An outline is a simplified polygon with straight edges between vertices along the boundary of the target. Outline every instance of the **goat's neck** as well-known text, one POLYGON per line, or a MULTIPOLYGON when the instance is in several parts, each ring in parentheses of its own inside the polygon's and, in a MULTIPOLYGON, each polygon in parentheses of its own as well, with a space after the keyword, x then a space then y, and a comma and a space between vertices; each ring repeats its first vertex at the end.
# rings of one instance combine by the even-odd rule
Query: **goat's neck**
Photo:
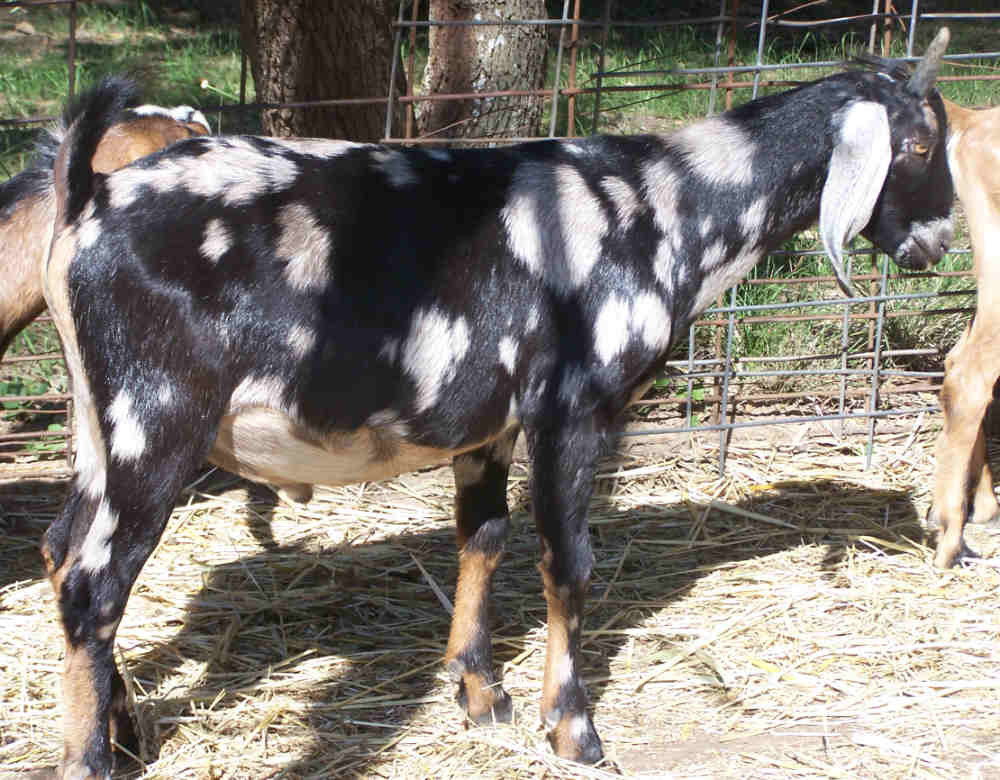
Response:
POLYGON ((693 125, 665 139, 668 154, 660 165, 659 184, 649 187, 660 225, 666 235, 665 244, 672 249, 673 269, 667 270, 668 251, 659 253, 657 275, 667 288, 678 289, 683 281, 685 262, 701 271, 692 314, 697 314, 726 289, 742 279, 760 258, 818 219, 822 189, 829 165, 831 147, 814 116, 803 120, 801 112, 782 111, 778 105, 757 113, 735 111, 693 125), (676 250, 683 245, 683 256, 676 250))

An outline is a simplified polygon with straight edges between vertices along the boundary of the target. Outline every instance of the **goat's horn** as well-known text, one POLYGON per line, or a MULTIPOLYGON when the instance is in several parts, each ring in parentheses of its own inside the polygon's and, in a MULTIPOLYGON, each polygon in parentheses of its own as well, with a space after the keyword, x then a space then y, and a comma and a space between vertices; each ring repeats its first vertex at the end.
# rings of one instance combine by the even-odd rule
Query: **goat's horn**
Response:
POLYGON ((942 27, 929 46, 907 84, 908 90, 922 98, 928 94, 933 86, 940 67, 942 58, 950 39, 950 33, 948 27, 942 27))

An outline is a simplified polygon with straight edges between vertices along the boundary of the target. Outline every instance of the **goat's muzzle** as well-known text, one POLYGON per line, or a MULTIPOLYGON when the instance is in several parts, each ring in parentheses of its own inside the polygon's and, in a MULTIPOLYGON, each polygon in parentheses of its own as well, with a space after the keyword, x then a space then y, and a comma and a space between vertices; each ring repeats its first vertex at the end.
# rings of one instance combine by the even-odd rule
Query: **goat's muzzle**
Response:
POLYGON ((894 254, 894 260, 900 267, 912 270, 925 270, 938 262, 948 250, 952 239, 952 226, 950 218, 939 218, 925 222, 915 223, 906 239, 901 243, 894 254))

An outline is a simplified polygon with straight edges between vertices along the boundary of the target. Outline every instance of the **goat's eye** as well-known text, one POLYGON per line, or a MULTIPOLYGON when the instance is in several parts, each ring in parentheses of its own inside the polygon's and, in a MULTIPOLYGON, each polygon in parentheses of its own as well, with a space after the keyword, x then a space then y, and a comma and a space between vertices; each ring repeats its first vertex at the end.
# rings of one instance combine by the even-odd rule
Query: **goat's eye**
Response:
POLYGON ((912 147, 912 151, 916 154, 920 156, 926 156, 930 148, 926 144, 918 143, 914 143, 912 147))

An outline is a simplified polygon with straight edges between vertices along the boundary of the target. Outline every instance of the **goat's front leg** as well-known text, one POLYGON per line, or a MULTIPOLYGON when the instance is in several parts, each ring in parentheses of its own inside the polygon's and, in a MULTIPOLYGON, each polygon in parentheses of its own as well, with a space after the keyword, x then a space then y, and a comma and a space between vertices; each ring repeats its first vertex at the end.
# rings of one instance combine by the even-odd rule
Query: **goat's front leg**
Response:
MULTIPOLYGON (((967 519, 972 522, 991 525, 996 524, 1000 515, 1000 508, 993 490, 993 476, 987 458, 985 428, 981 425, 973 450, 969 471, 971 479, 967 496, 971 499, 971 506, 967 506, 967 519)), ((977 327, 975 315, 945 359, 945 375, 957 374, 963 370, 963 353, 970 348, 967 343, 973 339, 978 331, 977 327)), ((985 289, 990 280, 980 280, 981 289, 985 289)))
POLYGON ((596 763, 603 755, 602 745, 588 712, 588 700, 580 669, 580 640, 584 601, 593 565, 593 557, 587 522, 587 509, 592 490, 599 448, 599 437, 591 421, 575 427, 534 433, 529 438, 534 470, 533 501, 542 554, 539 566, 547 605, 548 636, 541 709, 542 720, 549 729, 549 741, 558 756, 586 763, 596 763))
POLYGON ((453 463, 456 486, 456 514, 459 572, 452 624, 446 655, 446 667, 459 685, 457 700, 470 718, 477 723, 508 722, 512 717, 511 698, 502 688, 494 672, 489 624, 489 599, 492 576, 502 557, 509 523, 506 493, 508 473, 518 430, 478 449, 455 457, 453 463))
POLYGON ((995 514, 996 499, 992 496, 992 479, 986 459, 984 434, 982 424, 1000 368, 993 363, 997 351, 993 336, 978 318, 949 355, 940 397, 944 415, 944 425, 937 444, 934 501, 930 516, 932 522, 936 519, 941 528, 934 565, 944 568, 950 567, 960 555, 972 554, 964 544, 963 532, 971 498, 977 520, 995 514))

